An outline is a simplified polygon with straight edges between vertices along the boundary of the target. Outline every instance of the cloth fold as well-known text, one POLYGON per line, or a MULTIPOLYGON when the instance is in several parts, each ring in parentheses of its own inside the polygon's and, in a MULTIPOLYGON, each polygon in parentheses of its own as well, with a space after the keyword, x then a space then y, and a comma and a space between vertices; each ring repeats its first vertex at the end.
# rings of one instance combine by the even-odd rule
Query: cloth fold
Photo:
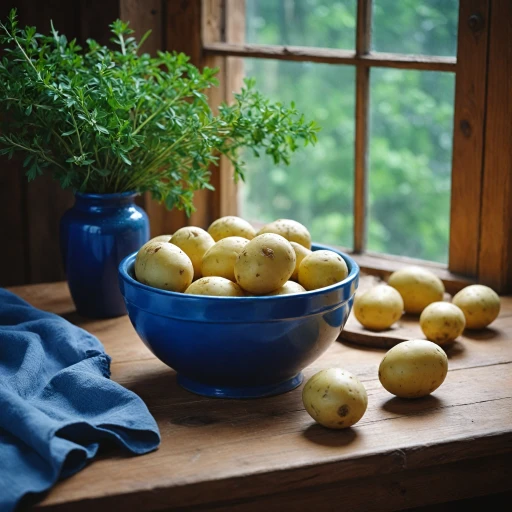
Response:
POLYGON ((56 315, 38 310, 7 290, 0 289, 0 512, 14 510, 22 497, 47 491, 57 480, 71 475, 82 469, 96 454, 101 442, 111 441, 134 454, 142 454, 156 449, 160 441, 158 427, 143 401, 137 395, 110 380, 110 358, 97 338, 56 315))

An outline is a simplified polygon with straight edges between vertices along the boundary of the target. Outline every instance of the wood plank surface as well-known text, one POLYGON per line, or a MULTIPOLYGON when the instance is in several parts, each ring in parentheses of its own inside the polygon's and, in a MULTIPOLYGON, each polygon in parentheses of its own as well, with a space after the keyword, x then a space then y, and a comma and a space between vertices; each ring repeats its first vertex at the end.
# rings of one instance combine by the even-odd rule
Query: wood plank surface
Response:
POLYGON ((423 267, 433 273, 442 280, 447 291, 452 294, 456 293, 464 287, 476 282, 474 279, 449 271, 446 266, 438 263, 401 256, 387 255, 387 254, 367 252, 363 254, 353 254, 340 247, 342 251, 348 252, 350 256, 354 258, 363 272, 385 279, 389 277, 391 273, 395 271, 410 265, 423 267))
POLYGON ((27 253, 30 271, 30 282, 35 283, 60 280, 66 278, 62 262, 60 243, 60 221, 63 215, 74 203, 74 197, 71 190, 63 190, 58 183, 47 174, 27 185, 26 211, 27 221, 28 249, 27 253))
POLYGON ((450 271, 476 277, 478 269, 478 254, 480 235, 480 208, 485 125, 485 106, 487 79, 487 57, 489 28, 489 0, 471 0, 459 3, 459 18, 457 52, 457 67, 455 91, 453 150, 452 167, 449 261, 450 271))
POLYGON ((465 339, 456 350, 448 352, 450 370, 444 384, 429 397, 415 400, 398 400, 384 390, 377 379, 377 368, 386 350, 334 342, 327 352, 305 370, 306 379, 324 367, 340 366, 357 375, 365 385, 369 398, 368 411, 355 427, 342 431, 332 431, 316 425, 302 407, 301 388, 282 395, 265 399, 239 401, 210 399, 191 394, 177 386, 175 372, 153 357, 138 338, 126 317, 100 321, 88 321, 75 314, 64 282, 12 289, 36 306, 59 313, 97 335, 113 358, 111 378, 140 395, 158 422, 162 436, 162 445, 155 453, 133 458, 114 450, 107 451, 80 473, 59 483, 38 507, 42 510, 248 510, 306 510, 314 504, 324 510, 337 510, 341 501, 351 510, 392 510, 510 490, 512 463, 512 298, 504 298, 502 314, 488 339, 465 339))
POLYGON ((26 178, 21 171, 21 162, 3 159, 1 163, 2 169, 0 173, 0 203, 3 215, 8 215, 0 225, 0 240, 2 240, 2 255, 0 267, 0 286, 4 287, 28 282, 28 254, 24 234, 26 226, 25 203, 24 187, 26 178))
POLYGON ((489 43, 486 122, 481 219, 481 234, 478 273, 479 281, 503 292, 512 290, 512 127, 512 120, 512 2, 505 0, 497 0, 492 3, 490 15, 490 31, 491 37, 489 43))
POLYGON ((332 64, 353 65, 360 63, 366 66, 385 67, 401 69, 408 69, 455 72, 456 68, 456 59, 452 57, 432 56, 373 52, 363 56, 357 56, 355 52, 350 50, 313 47, 268 45, 247 43, 212 42, 204 45, 204 52, 208 55, 217 55, 272 59, 294 61, 316 62, 332 64))
MULTIPOLYGON (((403 341, 414 339, 426 339, 419 325, 419 315, 404 314, 401 319, 388 329, 381 331, 372 331, 365 328, 357 321, 352 311, 341 335, 342 340, 360 345, 384 348, 389 348, 403 341)), ((508 332, 509 326, 508 311, 512 311, 512 300, 508 297, 502 298, 504 312, 492 325, 485 329, 479 330, 467 330, 452 344, 446 346, 445 350, 449 353, 459 350, 464 346, 474 341, 479 342, 502 336, 512 336, 512 332, 508 332)), ((378 277, 365 275, 360 278, 358 293, 362 293, 374 286, 386 282, 378 277)), ((450 301, 452 296, 445 294, 445 300, 450 301)))
MULTIPOLYGON (((222 156, 218 171, 220 179, 218 190, 220 194, 219 216, 238 215, 238 195, 239 189, 234 179, 234 167, 226 156, 222 156)), ((227 1, 225 8, 225 35, 226 41, 236 43, 243 43, 245 40, 245 15, 246 9, 245 0, 227 1)), ((222 87, 224 92, 224 101, 227 103, 233 103, 234 99, 233 94, 239 92, 243 86, 244 72, 244 62, 242 58, 238 57, 225 57, 225 63, 222 87)))
MULTIPOLYGON (((194 65, 201 67, 201 0, 179 1, 163 0, 165 17, 163 29, 164 49, 170 51, 183 52, 189 56, 194 65)), ((166 209, 165 205, 157 203, 146 196, 145 208, 150 220, 152 237, 162 234, 172 234, 180 228, 189 225, 191 221, 184 212, 176 209, 170 211, 166 209)), ((198 191, 195 196, 194 203, 199 210, 193 215, 192 222, 201 227, 208 223, 204 215, 208 209, 205 196, 207 193, 203 191, 198 191)))

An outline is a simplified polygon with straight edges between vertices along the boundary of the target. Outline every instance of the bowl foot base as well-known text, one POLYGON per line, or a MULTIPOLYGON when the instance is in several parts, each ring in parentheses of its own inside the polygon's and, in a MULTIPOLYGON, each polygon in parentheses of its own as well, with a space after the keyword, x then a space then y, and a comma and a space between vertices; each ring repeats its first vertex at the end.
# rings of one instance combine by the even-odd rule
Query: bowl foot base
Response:
POLYGON ((233 387, 223 386, 219 387, 198 382, 178 374, 177 379, 178 384, 185 389, 196 394, 204 396, 220 398, 246 399, 272 396, 284 393, 296 388, 303 382, 303 374, 301 372, 289 380, 276 384, 263 386, 247 387, 233 387))

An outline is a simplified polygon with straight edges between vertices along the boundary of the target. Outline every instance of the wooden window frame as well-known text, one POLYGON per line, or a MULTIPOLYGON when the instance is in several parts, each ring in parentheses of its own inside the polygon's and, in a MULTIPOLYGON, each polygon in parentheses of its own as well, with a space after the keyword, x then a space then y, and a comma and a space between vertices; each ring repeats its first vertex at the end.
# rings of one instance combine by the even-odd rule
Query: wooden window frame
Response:
MULTIPOLYGON (((191 0, 184 2, 164 1, 163 46, 168 49, 183 51, 191 56, 193 63, 199 66, 219 67, 221 86, 210 93, 210 102, 214 108, 230 98, 230 92, 239 88, 243 75, 240 57, 247 57, 353 65, 356 69, 356 112, 354 214, 354 254, 364 270, 383 275, 411 262, 427 266, 445 280, 449 290, 455 291, 470 282, 482 282, 501 292, 512 289, 512 122, 512 102, 509 94, 512 89, 512 3, 507 0, 459 0, 458 58, 383 53, 371 51, 371 0, 357 0, 356 51, 292 46, 270 46, 244 43, 245 21, 245 0, 191 0), (448 266, 400 257, 370 253, 365 250, 367 217, 369 73, 371 67, 387 67, 403 69, 454 72, 456 79, 454 111, 454 126, 449 256, 448 266)), ((154 234, 171 231, 185 224, 206 225, 218 216, 237 214, 237 192, 232 177, 232 169, 226 160, 221 160, 220 169, 212 174, 212 180, 217 189, 215 194, 202 193, 195 203, 199 210, 188 220, 176 212, 168 213, 146 200, 150 215, 154 234)))

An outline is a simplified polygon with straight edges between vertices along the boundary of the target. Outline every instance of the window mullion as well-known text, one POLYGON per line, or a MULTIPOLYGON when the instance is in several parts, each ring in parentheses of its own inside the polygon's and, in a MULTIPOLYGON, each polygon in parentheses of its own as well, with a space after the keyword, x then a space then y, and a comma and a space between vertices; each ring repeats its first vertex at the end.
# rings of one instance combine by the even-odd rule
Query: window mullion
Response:
MULTIPOLYGON (((358 62, 356 69, 356 108, 355 131, 355 169, 354 192, 354 251, 358 253, 363 252, 366 246, 367 218, 368 149, 369 89, 370 68, 358 62)), ((357 7, 356 55, 360 57, 369 53, 371 49, 372 0, 358 0, 357 7)))

